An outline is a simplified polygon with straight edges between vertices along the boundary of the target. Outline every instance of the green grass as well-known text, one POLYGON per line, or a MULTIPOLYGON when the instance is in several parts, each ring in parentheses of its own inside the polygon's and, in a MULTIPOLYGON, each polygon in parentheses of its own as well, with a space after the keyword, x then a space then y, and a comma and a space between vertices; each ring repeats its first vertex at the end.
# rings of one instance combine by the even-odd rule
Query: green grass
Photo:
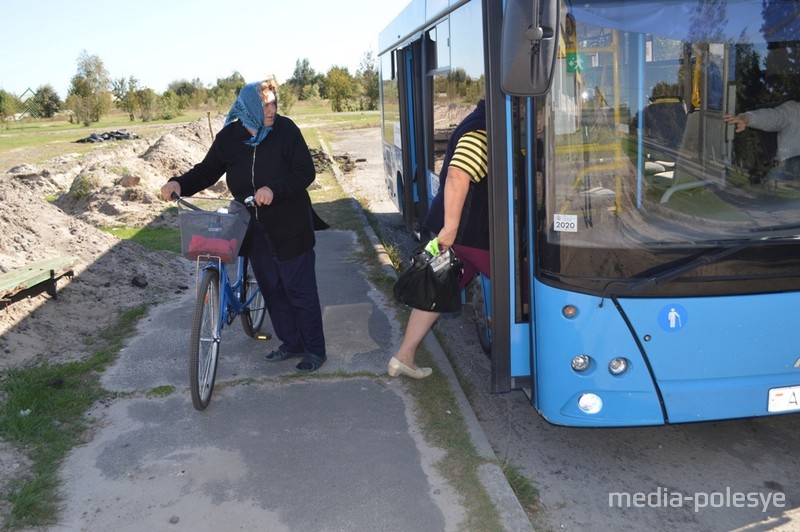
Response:
POLYGON ((301 128, 308 124, 313 124, 313 128, 319 128, 326 132, 336 129, 350 129, 368 127, 376 127, 380 125, 380 111, 365 111, 335 112, 331 111, 329 104, 324 100, 317 101, 305 101, 297 102, 286 116, 297 122, 301 128))
POLYGON ((84 360, 58 365, 43 362, 30 367, 10 369, 0 384, 0 395, 5 399, 0 406, 0 438, 26 451, 34 466, 28 474, 13 481, 12 492, 5 497, 12 505, 12 511, 4 527, 10 529, 54 523, 58 513, 58 469, 69 450, 80 442, 81 435, 90 424, 83 414, 97 401, 110 395, 100 386, 99 375, 112 362, 123 345, 124 340, 134 333, 136 324, 146 311, 143 306, 122 312, 116 323, 90 340, 94 348, 93 354, 84 360))
POLYGON ((177 253, 181 253, 181 246, 180 231, 178 228, 164 227, 101 227, 99 228, 122 239, 129 240, 149 249, 169 251, 177 253))
MULTIPOLYGON (((56 157, 73 153, 82 155, 91 151, 112 149, 116 142, 112 141, 100 143, 78 143, 77 140, 87 137, 92 133, 99 133, 121 129, 126 129, 144 138, 158 138, 177 124, 192 122, 207 115, 205 110, 191 110, 174 119, 145 122, 137 121, 131 122, 126 115, 117 111, 90 125, 72 124, 62 119, 30 119, 20 122, 10 122, 0 129, 0 171, 5 171, 14 166, 24 163, 41 163, 56 157)), ((218 113, 213 110, 212 117, 218 113)))
MULTIPOLYGON (((208 111, 196 109, 186 111, 181 115, 169 120, 155 120, 144 122, 138 120, 130 121, 128 115, 119 111, 114 111, 103 117, 100 121, 87 126, 81 124, 71 123, 64 118, 36 119, 29 118, 18 122, 7 122, 0 131, 0 137, 26 135, 36 135, 46 133, 71 132, 80 131, 88 133, 95 132, 102 132, 123 129, 130 131, 145 130, 189 122, 205 116, 208 111)), ((212 110, 212 116, 218 114, 218 110, 212 110)), ((0 147, 4 146, 0 138, 0 147)))
MULTIPOLYGON (((440 473, 456 488, 463 499, 463 504, 467 512, 466 520, 459 525, 464 529, 488 531, 493 530, 502 530, 500 517, 494 504, 480 480, 477 469, 487 462, 478 453, 473 444, 456 399, 443 372, 435 369, 431 376, 408 387, 419 407, 420 420, 425 438, 430 444, 445 450, 445 455, 436 466, 440 473)), ((421 366, 435 366, 431 357, 422 345, 418 350, 416 359, 421 366)))
POLYGON ((539 506, 539 494, 538 490, 532 482, 520 472, 518 467, 509 461, 507 460, 501 462, 501 468, 517 498, 522 506, 529 515, 535 514, 538 510, 539 506))
POLYGON ((147 391, 147 397, 161 398, 166 397, 170 395, 175 392, 175 387, 171 385, 161 385, 163 386, 154 387, 147 391))

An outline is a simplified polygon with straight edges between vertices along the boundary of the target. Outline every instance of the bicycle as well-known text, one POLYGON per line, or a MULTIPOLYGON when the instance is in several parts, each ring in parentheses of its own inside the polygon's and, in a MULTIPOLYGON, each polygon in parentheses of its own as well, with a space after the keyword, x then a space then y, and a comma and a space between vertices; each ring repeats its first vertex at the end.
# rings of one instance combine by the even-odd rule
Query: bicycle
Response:
MULTIPOLYGON (((228 204, 217 208, 205 209, 174 194, 173 199, 180 205, 187 208, 179 211, 179 220, 183 257, 197 262, 197 293, 191 330, 189 358, 189 378, 192 401, 195 409, 204 410, 209 404, 213 391, 217 369, 222 331, 225 325, 231 325, 237 316, 241 317, 242 327, 248 336, 262 340, 270 340, 271 334, 259 334, 266 312, 264 299, 247 258, 238 254, 249 223, 249 213, 244 205, 236 201, 203 198, 195 201, 214 204, 224 200, 228 204), (235 280, 231 280, 226 264, 235 264, 235 280)), ((248 197, 244 202, 252 206, 253 197, 248 197)))

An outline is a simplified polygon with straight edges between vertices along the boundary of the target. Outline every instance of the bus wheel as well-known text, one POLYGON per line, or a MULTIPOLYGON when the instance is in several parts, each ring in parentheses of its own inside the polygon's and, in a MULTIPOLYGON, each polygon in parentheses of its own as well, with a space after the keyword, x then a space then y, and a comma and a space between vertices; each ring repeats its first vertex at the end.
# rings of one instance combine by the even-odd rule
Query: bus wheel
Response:
POLYGON ((473 317, 479 342, 484 352, 487 356, 491 357, 491 319, 488 314, 486 306, 486 298, 484 292, 484 285, 482 276, 478 275, 466 287, 468 299, 471 305, 473 312, 473 317))

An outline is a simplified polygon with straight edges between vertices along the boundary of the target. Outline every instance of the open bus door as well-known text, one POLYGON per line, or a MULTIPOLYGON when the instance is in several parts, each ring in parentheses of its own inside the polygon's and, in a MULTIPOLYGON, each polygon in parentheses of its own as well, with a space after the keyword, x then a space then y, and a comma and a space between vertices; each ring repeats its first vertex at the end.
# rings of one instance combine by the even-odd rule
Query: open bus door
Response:
POLYGON ((494 129, 489 138, 499 140, 494 144, 490 141, 490 161, 492 176, 506 176, 506 180, 495 179, 490 194, 490 210, 492 238, 492 292, 510 297, 491 297, 492 391, 496 393, 520 387, 528 393, 532 403, 536 405, 536 344, 533 309, 533 244, 531 235, 535 234, 534 205, 536 201, 536 172, 538 153, 536 137, 536 115, 533 97, 546 95, 552 85, 558 38, 559 0, 506 0, 504 12, 500 3, 484 0, 485 40, 487 44, 487 127, 494 129), (515 100, 514 96, 520 96, 526 100, 515 100))
POLYGON ((397 72, 399 92, 399 105, 401 118, 402 172, 398 188, 398 203, 405 222, 405 228, 420 237, 421 223, 428 211, 428 196, 425 176, 424 151, 424 135, 420 134, 423 126, 422 105, 417 100, 423 94, 424 76, 422 57, 422 41, 418 40, 397 51, 397 72))

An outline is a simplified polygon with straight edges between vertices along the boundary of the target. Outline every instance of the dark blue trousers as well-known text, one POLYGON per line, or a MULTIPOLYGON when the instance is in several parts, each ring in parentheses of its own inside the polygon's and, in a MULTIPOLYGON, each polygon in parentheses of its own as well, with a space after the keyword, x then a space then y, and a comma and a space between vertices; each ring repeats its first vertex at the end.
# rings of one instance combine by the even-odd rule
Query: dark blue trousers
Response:
POLYGON ((326 353, 321 311, 315 272, 315 253, 313 249, 297 257, 284 261, 279 261, 267 234, 258 223, 254 223, 248 255, 259 285, 263 293, 275 334, 288 351, 296 353, 306 352, 324 358, 326 353))

